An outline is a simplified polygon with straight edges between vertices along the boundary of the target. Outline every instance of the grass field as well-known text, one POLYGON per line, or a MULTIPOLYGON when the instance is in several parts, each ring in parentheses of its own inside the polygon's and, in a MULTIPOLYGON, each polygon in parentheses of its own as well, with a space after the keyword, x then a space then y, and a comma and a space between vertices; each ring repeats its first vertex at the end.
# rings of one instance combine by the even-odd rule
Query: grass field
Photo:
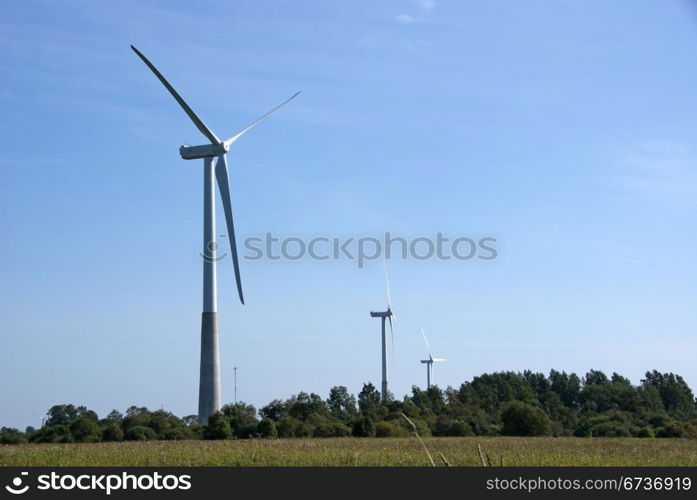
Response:
MULTIPOLYGON (((419 441, 414 438, 357 439, 351 438, 319 439, 266 440, 134 442, 82 444, 40 444, 0 446, 0 466, 428 466, 430 462, 419 441)), ((589 438, 497 438, 428 438, 424 440, 437 465, 444 465, 439 452, 454 466, 482 466, 477 444, 494 465, 499 465, 503 457, 503 465, 536 466, 620 466, 645 465, 650 466, 686 465, 697 466, 697 440, 671 439, 589 438)))

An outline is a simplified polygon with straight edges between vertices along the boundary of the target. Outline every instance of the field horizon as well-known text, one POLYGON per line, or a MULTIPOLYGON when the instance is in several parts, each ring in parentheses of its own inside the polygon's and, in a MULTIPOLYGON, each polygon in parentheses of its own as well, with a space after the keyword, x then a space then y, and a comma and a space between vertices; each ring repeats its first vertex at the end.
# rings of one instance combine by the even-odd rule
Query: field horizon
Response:
MULTIPOLYGON (((431 466, 431 461, 417 438, 293 438, 289 439, 257 439, 214 441, 159 441, 104 443, 4 445, 0 447, 0 466, 278 466, 282 467, 305 466, 348 467, 391 466, 431 466)), ((688 439, 594 438, 559 437, 430 437, 422 439, 437 466, 449 464, 453 466, 482 466, 484 461, 497 466, 697 466, 697 441, 688 439)))

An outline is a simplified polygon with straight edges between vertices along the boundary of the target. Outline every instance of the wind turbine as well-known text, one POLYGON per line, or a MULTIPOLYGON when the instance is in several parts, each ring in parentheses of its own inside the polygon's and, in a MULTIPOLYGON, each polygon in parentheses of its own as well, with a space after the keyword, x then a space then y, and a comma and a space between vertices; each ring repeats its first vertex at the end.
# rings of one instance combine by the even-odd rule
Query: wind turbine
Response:
POLYGON ((433 358, 428 340, 427 339, 424 329, 422 327, 421 331, 426 345, 429 358, 426 360, 421 360, 421 364, 426 364, 427 382, 427 390, 430 389, 431 384, 432 370, 432 366, 434 362, 444 362, 447 360, 444 358, 433 358))
POLYGON ((388 390, 388 369, 386 347, 386 333, 385 326, 386 318, 389 322, 392 348, 394 357, 394 343, 393 318, 397 320, 392 310, 389 285, 386 263, 384 261, 385 276, 387 296, 387 310, 382 312, 370 312, 370 317, 377 317, 381 318, 381 334, 382 356, 382 372, 381 399, 384 404, 387 400, 388 390))
POLYGON ((230 148, 240 137, 267 118, 275 111, 297 96, 299 92, 256 120, 236 134, 224 140, 219 139, 194 112, 151 62, 131 44, 132 49, 156 76, 174 98, 202 134, 209 140, 210 144, 192 146, 184 145, 180 147, 180 155, 184 160, 203 159, 204 169, 204 221, 203 280, 203 310, 202 314, 199 404, 198 417, 201 424, 207 423, 209 415, 220 410, 220 369, 218 339, 216 261, 217 244, 215 240, 215 181, 217 181, 225 216, 237 289, 240 301, 244 305, 233 221, 226 155, 230 148))

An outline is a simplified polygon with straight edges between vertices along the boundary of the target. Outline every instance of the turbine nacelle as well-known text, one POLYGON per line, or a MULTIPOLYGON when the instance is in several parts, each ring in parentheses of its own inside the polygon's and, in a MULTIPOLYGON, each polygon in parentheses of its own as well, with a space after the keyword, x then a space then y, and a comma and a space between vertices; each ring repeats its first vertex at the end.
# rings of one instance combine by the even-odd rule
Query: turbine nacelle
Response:
POLYGON ((227 153, 230 148, 228 144, 223 142, 216 144, 209 144, 192 146, 186 145, 182 145, 179 150, 181 157, 186 160, 200 159, 203 158, 216 157, 227 153))

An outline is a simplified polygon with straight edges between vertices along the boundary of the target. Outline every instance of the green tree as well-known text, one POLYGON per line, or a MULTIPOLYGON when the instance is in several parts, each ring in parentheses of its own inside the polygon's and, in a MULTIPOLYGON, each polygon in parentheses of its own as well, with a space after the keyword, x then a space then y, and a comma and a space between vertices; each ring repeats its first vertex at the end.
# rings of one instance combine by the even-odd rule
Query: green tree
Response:
POLYGON ((284 402, 278 399, 275 399, 265 406, 259 410, 259 415, 263 418, 269 418, 275 421, 279 420, 284 416, 288 415, 288 405, 284 402))
POLYGON ((120 412, 115 409, 114 409, 105 417, 104 421, 107 422, 112 422, 120 425, 123 420, 123 416, 120 412))
POLYGON ((257 433, 260 437, 265 438, 274 438, 278 435, 276 426, 275 421, 267 417, 260 421, 257 427, 257 433))
POLYGON ((71 435, 76 442, 98 442, 101 437, 101 433, 96 422, 90 418, 84 417, 80 417, 72 422, 69 427, 71 435))
POLYGON ((363 387, 358 396, 358 403, 359 409, 362 415, 370 418, 374 421, 377 421, 382 412, 383 413, 380 394, 372 383, 364 383, 363 387))
POLYGON ((519 436, 543 436, 551 434, 551 422, 548 416, 540 409, 529 404, 518 401, 512 401, 505 406, 501 415, 501 420, 503 424, 502 432, 504 435, 519 436))
POLYGON ((182 418, 182 422, 188 427, 193 427, 199 425, 198 422, 198 416, 196 415, 188 415, 182 418))
POLYGON ((522 375, 514 372, 498 372, 491 374, 485 374, 473 378, 471 383, 462 384, 458 396, 461 402, 470 405, 478 406, 491 415, 496 414, 504 403, 516 400, 531 403, 535 400, 532 390, 522 375))
POLYGON ((256 433, 258 422, 256 417, 257 412, 254 406, 241 402, 234 404, 227 404, 223 406, 222 411, 228 418, 235 438, 246 438, 253 437, 256 433))
POLYGON ((125 432, 124 439, 130 441, 145 441, 156 440, 157 436, 155 432, 150 428, 146 426, 134 425, 136 426, 132 426, 125 432))
POLYGON ((109 422, 102 428, 101 435, 101 440, 105 442, 116 442, 124 440, 124 434, 122 430, 118 424, 114 422, 109 422))
POLYGON ((574 408, 578 407, 580 401, 581 385, 581 379, 574 373, 568 374, 564 371, 560 372, 552 369, 549 376, 550 384, 550 390, 558 395, 562 403, 569 408, 574 408))
POLYGON ((314 393, 308 394, 304 392, 300 392, 296 396, 292 396, 287 402, 289 415, 300 420, 306 420, 310 414, 317 414, 325 416, 329 415, 329 410, 324 400, 318 395, 314 393))
POLYGON ((296 437, 296 431, 299 425, 300 425, 300 421, 292 417, 285 415, 280 418, 276 423, 277 432, 279 438, 291 438, 296 437))
POLYGON ((125 417, 122 419, 121 425, 125 433, 128 434, 128 430, 132 427, 149 427, 151 420, 151 412, 145 407, 130 406, 126 411, 125 417))
POLYGON ((530 389, 534 398, 538 404, 543 405, 548 401, 551 395, 551 383, 544 374, 533 372, 529 370, 525 370, 523 373, 523 378, 530 389))
POLYGON ((580 399, 586 412, 596 412, 601 413, 610 410, 621 410, 625 411, 629 410, 632 402, 636 397, 636 390, 627 378, 613 373, 611 380, 601 371, 592 370, 586 374, 585 380, 580 399))
POLYGON ((229 439, 234 435, 231 427, 229 418, 223 412, 216 412, 209 416, 204 435, 205 439, 214 440, 229 439))
POLYGON ((331 415, 335 418, 345 423, 349 422, 357 415, 356 400, 352 394, 350 394, 345 386, 335 386, 330 389, 330 393, 326 403, 331 415))
POLYGON ((191 439, 195 437, 195 433, 185 425, 183 421, 171 413, 163 410, 160 410, 150 413, 147 425, 155 431, 159 439, 164 440, 178 440, 191 439))
POLYGON ((76 407, 71 404, 64 404, 62 405, 55 405, 50 408, 47 413, 47 418, 45 425, 49 427, 60 425, 67 425, 78 417, 78 412, 76 407))
POLYGON ((643 386, 652 386, 657 388, 663 403, 665 409, 672 415, 678 415, 684 418, 691 416, 695 414, 695 401, 694 394, 681 376, 670 373, 661 373, 654 369, 652 372, 647 372, 644 379, 641 381, 643 386))

